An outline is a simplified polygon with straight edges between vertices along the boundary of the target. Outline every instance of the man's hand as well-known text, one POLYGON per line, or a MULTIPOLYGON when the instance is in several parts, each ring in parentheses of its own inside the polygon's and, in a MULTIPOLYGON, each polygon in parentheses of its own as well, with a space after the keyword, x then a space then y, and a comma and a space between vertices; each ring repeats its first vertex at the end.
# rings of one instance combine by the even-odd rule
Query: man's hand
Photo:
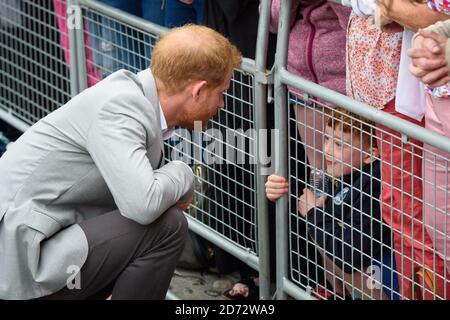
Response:
POLYGON ((412 63, 410 66, 411 73, 424 83, 431 87, 437 87, 446 84, 450 79, 448 75, 449 70, 445 56, 445 49, 447 41, 447 38, 439 34, 432 32, 420 31, 419 35, 414 40, 413 47, 408 50, 408 54, 412 59, 412 63))
POLYGON ((267 181, 265 185, 267 198, 272 201, 275 201, 284 195, 288 193, 289 190, 289 186, 287 180, 283 177, 273 174, 269 176, 267 181))
POLYGON ((179 200, 176 204, 177 207, 183 211, 186 211, 190 206, 193 200, 195 192, 192 190, 187 193, 182 197, 179 200))
POLYGON ((323 208, 325 204, 326 197, 325 195, 317 199, 315 199, 314 194, 315 193, 307 188, 305 188, 304 187, 302 196, 299 198, 298 205, 298 210, 302 217, 305 217, 309 211, 310 210, 315 207, 318 207, 323 208))

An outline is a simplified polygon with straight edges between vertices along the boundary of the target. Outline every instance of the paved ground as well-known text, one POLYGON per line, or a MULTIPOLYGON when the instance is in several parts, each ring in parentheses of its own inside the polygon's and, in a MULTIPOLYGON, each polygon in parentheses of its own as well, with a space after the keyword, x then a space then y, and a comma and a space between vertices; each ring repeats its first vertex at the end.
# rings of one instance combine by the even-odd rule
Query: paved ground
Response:
POLYGON ((190 270, 181 268, 177 268, 176 270, 169 289, 171 293, 184 300, 226 300, 227 298, 223 296, 223 292, 231 287, 239 278, 239 273, 234 273, 224 276, 220 276, 215 269, 210 269, 205 271, 197 270, 190 270))

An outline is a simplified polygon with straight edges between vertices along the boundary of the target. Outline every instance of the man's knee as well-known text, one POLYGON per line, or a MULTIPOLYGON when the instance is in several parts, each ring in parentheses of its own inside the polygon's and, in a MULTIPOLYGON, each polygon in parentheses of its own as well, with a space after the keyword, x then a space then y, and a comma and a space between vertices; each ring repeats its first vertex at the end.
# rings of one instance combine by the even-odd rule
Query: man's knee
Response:
POLYGON ((165 212, 164 212, 160 218, 162 219, 161 223, 165 224, 165 227, 169 229, 171 234, 174 235, 182 241, 184 242, 186 240, 188 232, 188 223, 183 211, 175 206, 170 208, 165 212))

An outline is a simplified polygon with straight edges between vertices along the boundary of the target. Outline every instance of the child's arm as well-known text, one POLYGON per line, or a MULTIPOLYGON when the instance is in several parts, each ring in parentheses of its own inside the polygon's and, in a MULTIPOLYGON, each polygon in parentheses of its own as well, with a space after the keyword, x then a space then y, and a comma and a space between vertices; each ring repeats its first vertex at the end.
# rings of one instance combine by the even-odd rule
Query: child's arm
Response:
POLYGON ((298 210, 300 214, 304 217, 307 215, 310 210, 316 207, 323 208, 325 204, 326 198, 326 196, 319 197, 318 199, 315 199, 314 192, 307 188, 304 188, 303 193, 299 199, 298 204, 298 210))
POLYGON ((287 181, 284 177, 273 174, 269 176, 267 181, 265 185, 266 191, 266 195, 269 200, 274 201, 278 200, 279 198, 288 193, 289 190, 289 186, 287 181))

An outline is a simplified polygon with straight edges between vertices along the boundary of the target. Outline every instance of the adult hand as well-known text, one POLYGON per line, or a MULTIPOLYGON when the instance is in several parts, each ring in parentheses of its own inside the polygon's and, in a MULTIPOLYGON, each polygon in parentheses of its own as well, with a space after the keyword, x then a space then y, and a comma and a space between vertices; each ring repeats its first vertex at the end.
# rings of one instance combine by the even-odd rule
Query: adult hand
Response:
POLYGON ((190 206, 193 200, 195 192, 192 190, 187 193, 182 197, 179 200, 176 204, 177 207, 183 211, 187 210, 190 206))
POLYGON ((325 204, 326 196, 322 196, 317 199, 315 199, 314 194, 315 193, 307 188, 305 188, 304 187, 302 196, 299 198, 298 205, 298 210, 300 214, 304 217, 306 216, 309 211, 310 210, 315 207, 318 207, 323 208, 325 204))
POLYGON ((195 0, 178 0, 181 2, 188 5, 192 4, 194 1, 195 0))
POLYGON ((424 83, 431 87, 437 87, 446 84, 450 79, 448 75, 449 70, 445 56, 445 49, 447 41, 447 38, 434 32, 420 31, 419 35, 414 39, 413 47, 408 50, 408 54, 412 59, 412 63, 410 66, 411 73, 424 83))
POLYGON ((288 193, 289 190, 289 186, 287 180, 283 177, 273 174, 269 176, 267 181, 265 185, 267 198, 272 201, 275 201, 284 195, 288 193))
POLYGON ((384 32, 393 33, 401 32, 405 29, 401 25, 392 20, 389 16, 388 12, 390 3, 389 0, 379 0, 375 8, 374 15, 374 22, 377 27, 384 32))

